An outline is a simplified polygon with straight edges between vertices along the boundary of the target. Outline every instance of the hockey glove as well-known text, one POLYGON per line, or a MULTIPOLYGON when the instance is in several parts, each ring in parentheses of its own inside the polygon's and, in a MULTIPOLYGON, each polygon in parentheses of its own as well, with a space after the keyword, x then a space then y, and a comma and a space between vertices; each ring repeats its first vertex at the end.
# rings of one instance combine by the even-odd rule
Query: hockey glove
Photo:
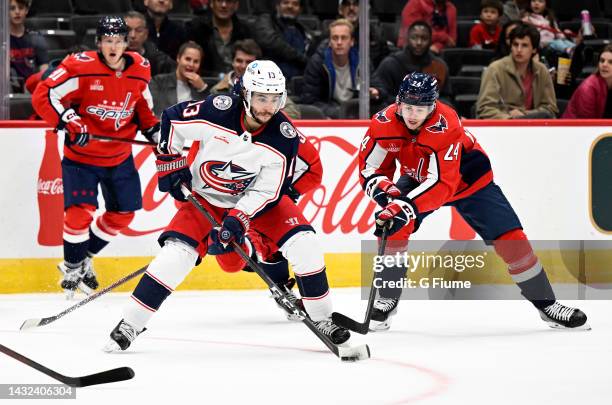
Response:
POLYGON ((165 192, 169 192, 176 200, 185 202, 186 200, 181 189, 181 184, 185 184, 191 191, 191 184, 192 176, 188 166, 186 157, 176 154, 161 154, 157 156, 156 164, 158 173, 158 186, 160 191, 165 192))
POLYGON ((88 143, 90 138, 87 127, 83 122, 81 117, 76 113, 74 109, 70 108, 65 110, 61 117, 61 121, 58 127, 59 130, 64 130, 66 133, 65 140, 65 144, 69 146, 75 144, 82 147, 86 146, 88 143))
POLYGON ((245 243, 244 242, 245 235, 249 228, 249 217, 242 211, 232 208, 224 219, 218 236, 220 243, 225 246, 230 244, 233 240, 239 244, 245 243))
POLYGON ((376 228, 374 234, 378 237, 382 236, 382 232, 385 227, 388 229, 388 236, 392 235, 408 224, 417 217, 417 211, 410 199, 406 197, 400 197, 395 199, 382 210, 376 213, 376 228))
POLYGON ((384 177, 380 177, 374 179, 370 181, 366 187, 366 194, 375 201, 378 205, 382 207, 386 207, 389 203, 389 198, 395 198, 401 195, 400 191, 393 182, 388 179, 384 177))
POLYGON ((159 122, 152 127, 141 131, 141 132, 146 139, 150 142, 157 144, 159 143, 160 133, 160 124, 159 122))

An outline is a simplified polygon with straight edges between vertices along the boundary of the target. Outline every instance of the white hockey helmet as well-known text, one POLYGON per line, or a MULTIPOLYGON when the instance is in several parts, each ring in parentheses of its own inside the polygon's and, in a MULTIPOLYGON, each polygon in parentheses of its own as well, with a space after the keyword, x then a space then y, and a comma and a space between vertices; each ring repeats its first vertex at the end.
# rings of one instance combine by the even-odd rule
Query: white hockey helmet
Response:
POLYGON ((276 109, 275 113, 284 108, 287 98, 287 94, 284 75, 278 66, 273 61, 267 60, 256 60, 249 64, 240 80, 240 84, 243 94, 243 100, 247 114, 252 118, 251 107, 251 99, 254 92, 266 94, 280 94, 281 98, 279 104, 276 109))

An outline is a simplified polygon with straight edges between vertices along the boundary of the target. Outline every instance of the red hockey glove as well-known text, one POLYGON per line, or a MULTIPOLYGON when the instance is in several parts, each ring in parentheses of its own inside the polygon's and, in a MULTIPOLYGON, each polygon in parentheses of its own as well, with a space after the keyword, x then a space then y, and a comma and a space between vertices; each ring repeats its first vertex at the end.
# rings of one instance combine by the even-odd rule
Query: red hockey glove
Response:
POLYGON ((79 146, 84 147, 89 141, 89 135, 87 127, 83 122, 81 117, 76 113, 74 109, 68 108, 61 116, 61 122, 57 129, 63 130, 67 132, 65 139, 66 146, 75 144, 79 146))
POLYGON ((389 197, 394 198, 399 197, 401 193, 397 186, 393 182, 387 178, 381 176, 373 179, 367 184, 366 189, 366 194, 376 202, 379 206, 384 207, 388 206, 389 201, 389 197))

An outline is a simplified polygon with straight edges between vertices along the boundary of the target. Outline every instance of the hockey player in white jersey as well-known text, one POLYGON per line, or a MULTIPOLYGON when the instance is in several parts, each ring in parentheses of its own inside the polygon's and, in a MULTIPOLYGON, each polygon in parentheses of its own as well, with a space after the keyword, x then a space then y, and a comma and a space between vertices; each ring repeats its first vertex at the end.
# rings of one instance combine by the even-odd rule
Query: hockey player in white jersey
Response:
POLYGON ((162 117, 157 166, 160 191, 170 192, 175 199, 183 201, 176 214, 158 239, 162 248, 140 280, 124 310, 123 318, 110 334, 111 340, 104 350, 110 351, 127 349, 162 303, 206 254, 209 243, 226 246, 232 242, 244 243, 246 231, 252 228, 272 239, 293 268, 305 310, 320 331, 336 344, 345 343, 350 337, 349 331, 331 322, 332 308, 322 251, 312 227, 292 200, 285 194, 292 180, 300 138, 290 119, 280 111, 286 100, 285 78, 277 65, 270 61, 252 61, 241 79, 240 96, 228 95, 209 96, 205 101, 180 103, 165 110, 162 117), (212 226, 184 196, 180 188, 181 183, 191 187, 197 200, 221 223, 221 229, 211 234, 212 226), (190 169, 182 152, 186 140, 200 141, 198 152, 190 169))

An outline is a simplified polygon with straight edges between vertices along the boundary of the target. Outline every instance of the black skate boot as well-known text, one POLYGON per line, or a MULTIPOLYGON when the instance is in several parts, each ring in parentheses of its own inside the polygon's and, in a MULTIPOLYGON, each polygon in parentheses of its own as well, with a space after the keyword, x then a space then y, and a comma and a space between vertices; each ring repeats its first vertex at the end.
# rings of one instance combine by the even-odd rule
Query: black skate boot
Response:
POLYGON ((320 331, 331 340, 334 344, 339 345, 347 341, 350 337, 350 333, 348 329, 342 327, 337 325, 330 319, 318 321, 312 321, 319 331, 320 331))
MULTIPOLYGON (((286 283, 282 284, 277 284, 278 287, 286 293, 287 299, 297 307, 302 310, 305 310, 301 299, 296 296, 293 292, 292 289, 296 283, 296 281, 294 278, 290 278, 286 283)), ((293 321, 300 321, 302 317, 300 317, 291 311, 281 303, 281 299, 278 297, 274 297, 275 301, 281 308, 287 312, 287 319, 293 321)))
POLYGON ((110 334, 111 339, 103 349, 106 352, 124 351, 128 348, 137 336, 146 330, 146 328, 142 329, 141 331, 137 331, 133 326, 122 319, 112 331, 110 334))
POLYGON ((375 301, 369 326, 369 330, 374 332, 378 331, 389 330, 391 322, 391 317, 396 314, 399 301, 399 299, 392 299, 380 298, 375 301))
POLYGON ((83 268, 84 274, 81 282, 78 287, 86 294, 89 295, 98 288, 99 284, 97 280, 95 271, 93 265, 93 257, 88 256, 83 262, 83 268))
POLYGON ((586 322, 588 317, 581 310, 563 305, 556 300, 554 303, 542 309, 539 309, 541 319, 548 323, 550 327, 562 329, 580 329, 591 330, 590 326, 586 322))

